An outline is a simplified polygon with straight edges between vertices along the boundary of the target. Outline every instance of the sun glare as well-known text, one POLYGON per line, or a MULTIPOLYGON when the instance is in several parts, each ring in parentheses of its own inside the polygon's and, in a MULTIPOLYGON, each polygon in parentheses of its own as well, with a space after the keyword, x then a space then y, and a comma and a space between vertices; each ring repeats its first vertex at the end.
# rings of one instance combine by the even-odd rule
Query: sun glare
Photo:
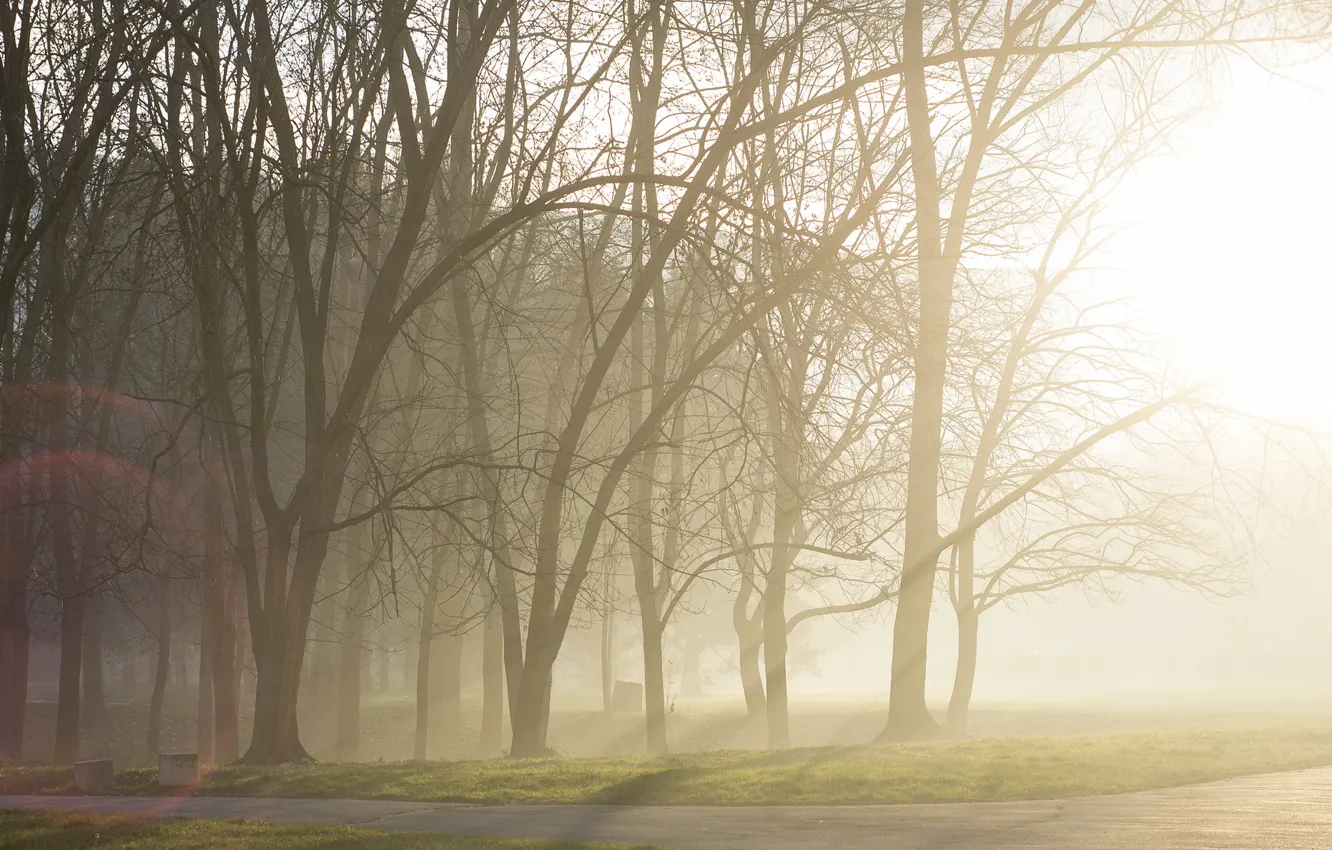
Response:
POLYGON ((1195 380, 1224 380, 1226 400, 1255 413, 1332 425, 1332 394, 1326 390, 1332 355, 1328 324, 1332 298, 1326 206, 1332 196, 1332 159, 1327 152, 1332 133, 1332 61, 1324 60, 1297 68, 1291 77, 1274 78, 1254 68, 1239 72, 1211 111, 1189 127, 1179 152, 1145 164, 1115 199, 1115 218, 1135 225, 1119 239, 1111 264, 1129 273, 1145 290, 1146 323, 1172 343, 1177 367, 1195 380))

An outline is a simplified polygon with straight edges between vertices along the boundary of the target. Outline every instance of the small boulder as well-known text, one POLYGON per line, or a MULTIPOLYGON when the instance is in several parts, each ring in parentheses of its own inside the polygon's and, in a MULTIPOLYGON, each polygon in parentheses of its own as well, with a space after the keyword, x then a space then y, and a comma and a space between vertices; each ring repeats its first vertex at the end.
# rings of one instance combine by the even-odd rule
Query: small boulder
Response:
POLYGON ((114 774, 113 763, 111 759, 97 759, 74 762, 74 782, 77 789, 92 793, 105 793, 114 789, 114 774))

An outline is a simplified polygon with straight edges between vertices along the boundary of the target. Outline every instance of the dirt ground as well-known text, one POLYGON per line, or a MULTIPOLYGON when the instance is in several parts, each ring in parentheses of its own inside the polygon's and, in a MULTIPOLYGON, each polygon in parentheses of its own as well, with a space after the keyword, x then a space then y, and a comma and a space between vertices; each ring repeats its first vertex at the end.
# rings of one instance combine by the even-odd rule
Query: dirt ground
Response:
MULTIPOLYGON (((1055 705, 1051 706, 978 706, 972 713, 972 735, 979 737, 1064 736, 1266 725, 1307 719, 1312 715, 1295 711, 1241 712, 1182 710, 1113 710, 1055 705)), ((676 752, 718 749, 763 749, 764 732, 745 723, 742 703, 713 700, 684 704, 672 712, 668 726, 671 748, 676 752)), ((805 701, 793 703, 791 722, 794 746, 811 746, 868 743, 881 730, 886 706, 878 701, 805 701)), ((643 752, 642 718, 628 715, 607 716, 598 710, 556 710, 552 714, 550 741, 556 751, 571 756, 631 754, 643 752)), ((85 725, 80 755, 84 757, 110 757, 120 766, 154 764, 156 756, 146 750, 147 706, 141 702, 109 702, 105 722, 85 725)), ((374 696, 363 704, 361 753, 363 759, 404 760, 412 758, 415 715, 412 700, 405 696, 374 696)), ((178 695, 165 705, 161 746, 162 751, 195 751, 195 702, 178 695)), ((55 704, 49 700, 29 703, 24 758, 31 761, 49 761, 54 741, 55 704)), ((430 758, 467 758, 475 756, 479 729, 479 705, 465 703, 462 727, 456 734, 434 733, 430 758)), ((312 755, 320 759, 334 758, 334 724, 307 706, 302 718, 302 738, 312 755)), ((248 740, 251 720, 250 710, 242 705, 242 742, 248 740)))

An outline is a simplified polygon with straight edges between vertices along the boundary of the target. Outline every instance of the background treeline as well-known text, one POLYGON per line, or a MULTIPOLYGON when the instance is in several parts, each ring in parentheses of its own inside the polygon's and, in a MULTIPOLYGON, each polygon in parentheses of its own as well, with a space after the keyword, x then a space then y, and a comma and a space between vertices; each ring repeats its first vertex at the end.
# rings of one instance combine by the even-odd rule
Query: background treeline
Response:
POLYGON ((1129 576, 1226 594, 1241 584, 1262 483, 1221 450, 1236 432, 1134 329, 1115 292, 1089 273, 1108 231, 1097 223, 1106 198, 1135 163, 1162 150, 1199 100, 1209 70, 1250 50, 1296 49, 1328 32, 1322 5, 1190 0, 844 3, 797 0, 503 0, 274 2, 270 0, 60 0, 4 4, 0 152, 0 536, 0 755, 21 755, 32 643, 59 643, 55 760, 78 756, 81 727, 100 712, 107 666, 133 679, 136 654, 154 657, 147 747, 157 749, 165 692, 184 653, 197 668, 200 747, 206 758, 270 763, 304 758, 297 696, 330 712, 340 757, 355 758, 370 663, 395 656, 416 699, 415 754, 458 731, 465 669, 480 678, 480 754, 544 754, 560 655, 583 632, 608 706, 617 646, 633 640, 641 651, 647 751, 667 750, 667 654, 694 660, 702 645, 731 644, 749 716, 773 747, 789 746, 788 671, 805 622, 890 608, 894 621, 886 737, 926 737, 939 729, 924 704, 930 609, 942 598, 957 618, 960 657, 946 725, 965 732, 983 612, 1015 596, 1129 576), (636 635, 615 634, 616 613, 633 612, 636 635), (252 734, 242 746, 241 701, 253 704, 252 734))

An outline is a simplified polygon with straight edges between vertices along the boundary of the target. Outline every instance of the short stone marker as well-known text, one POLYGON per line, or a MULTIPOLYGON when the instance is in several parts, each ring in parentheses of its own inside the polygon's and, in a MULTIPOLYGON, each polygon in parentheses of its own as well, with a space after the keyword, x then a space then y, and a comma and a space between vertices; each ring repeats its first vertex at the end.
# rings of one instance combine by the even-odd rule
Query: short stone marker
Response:
POLYGON ((114 787, 114 776, 113 763, 111 759, 97 759, 74 762, 74 781, 76 788, 83 791, 96 793, 112 791, 114 787))
POLYGON ((637 682, 621 681, 616 681, 612 690, 611 709, 612 714, 627 713, 641 713, 643 709, 643 685, 637 682))
POLYGON ((198 757, 196 753, 165 753, 159 755, 159 786, 166 787, 180 787, 197 785, 199 781, 199 772, 198 757))

